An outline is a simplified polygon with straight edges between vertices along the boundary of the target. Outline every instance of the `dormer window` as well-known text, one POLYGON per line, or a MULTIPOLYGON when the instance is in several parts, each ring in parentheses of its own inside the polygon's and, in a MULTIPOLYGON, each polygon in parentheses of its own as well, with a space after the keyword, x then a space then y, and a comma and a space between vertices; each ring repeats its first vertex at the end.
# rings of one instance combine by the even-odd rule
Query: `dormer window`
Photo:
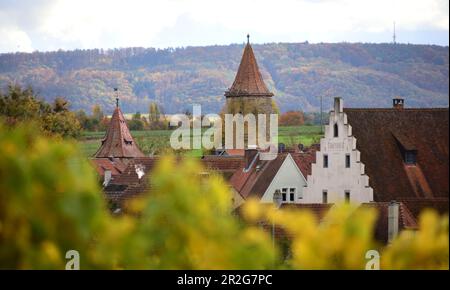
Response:
POLYGON ((416 164, 417 158, 417 151, 413 150, 406 150, 404 154, 404 160, 405 164, 414 165, 416 164))
POLYGON ((396 140, 399 147, 398 146, 400 155, 401 154, 404 164, 409 165, 415 165, 417 161, 417 148, 415 145, 414 140, 409 137, 408 135, 401 132, 396 132, 392 134, 396 140))
POLYGON ((338 126, 336 122, 334 125, 334 137, 337 138, 339 134, 337 133, 339 133, 338 130, 338 126))

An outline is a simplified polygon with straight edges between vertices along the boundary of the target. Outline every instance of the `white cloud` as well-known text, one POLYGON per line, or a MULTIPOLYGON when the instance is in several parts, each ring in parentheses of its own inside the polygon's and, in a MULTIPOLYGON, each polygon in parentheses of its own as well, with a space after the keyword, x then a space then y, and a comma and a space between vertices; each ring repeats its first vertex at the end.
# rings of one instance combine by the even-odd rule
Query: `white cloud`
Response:
POLYGON ((27 52, 33 52, 32 42, 27 33, 16 28, 11 27, 7 28, 0 28, 0 40, 1 38, 0 47, 0 52, 20 51, 27 52))
MULTIPOLYGON (((32 48, 42 50, 61 48, 65 49, 103 47, 187 45, 210 44, 219 44, 230 43, 230 34, 236 34, 234 42, 242 42, 247 32, 251 33, 253 42, 302 41, 307 39, 312 42, 350 40, 371 41, 370 34, 391 34, 393 21, 396 21, 398 29, 409 32, 430 30, 448 31, 449 23, 448 0, 261 0, 133 0, 46 0, 32 1, 28 0, 16 1, 5 0, 4 4, 0 4, 0 17, 6 13, 11 17, 1 17, 0 30, 9 44, 1 44, 0 51, 17 50, 17 43, 22 43, 21 50, 32 48), (191 40, 183 23, 192 24, 193 29, 205 31, 206 35, 193 31, 191 40), (170 31, 170 41, 162 33, 170 31), (176 31, 180 31, 179 38, 176 31)), ((448 37, 440 43, 448 43, 448 37)))

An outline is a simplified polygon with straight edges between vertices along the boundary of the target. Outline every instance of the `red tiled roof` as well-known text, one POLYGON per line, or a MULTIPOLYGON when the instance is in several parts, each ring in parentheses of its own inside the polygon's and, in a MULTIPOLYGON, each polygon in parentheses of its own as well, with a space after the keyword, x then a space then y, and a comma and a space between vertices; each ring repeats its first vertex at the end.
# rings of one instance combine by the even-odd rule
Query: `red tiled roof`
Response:
POLYGON ((419 218, 421 212, 425 209, 431 209, 436 210, 440 215, 449 213, 449 198, 434 198, 430 199, 416 198, 403 198, 398 200, 396 200, 406 205, 414 217, 417 219, 419 218))
POLYGON ((270 97, 274 95, 269 91, 264 82, 262 76, 260 72, 253 52, 252 46, 248 42, 245 47, 238 71, 236 75, 235 79, 231 87, 225 93, 226 97, 253 96, 270 97))
POLYGON ((99 175, 103 176, 105 171, 107 170, 111 171, 112 176, 120 175, 125 169, 126 168, 128 163, 127 160, 120 159, 116 158, 111 159, 107 158, 94 158, 90 159, 90 161, 94 166, 96 170, 99 175))
POLYGON ((137 145, 130 132, 127 126, 126 121, 119 107, 116 107, 110 121, 105 137, 103 138, 101 146, 95 154, 94 156, 97 158, 106 158, 110 157, 121 158, 128 158, 143 157, 144 155, 140 150, 137 145))
POLYGON ((278 154, 274 160, 259 160, 259 157, 255 157, 257 161, 253 163, 251 168, 245 168, 245 165, 238 169, 236 171, 231 178, 230 181, 231 184, 236 191, 240 193, 243 198, 246 199, 251 195, 261 198, 264 193, 272 181, 285 159, 288 154, 278 154))
POLYGON ((253 163, 251 168, 245 168, 245 163, 238 169, 234 173, 230 180, 230 182, 234 189, 246 200, 249 196, 253 196, 261 198, 262 196, 269 186, 286 158, 288 154, 292 156, 295 163, 302 173, 305 178, 310 174, 311 168, 311 164, 315 159, 315 150, 312 150, 305 153, 280 153, 277 156, 274 160, 261 160, 257 157, 257 161, 253 163))
POLYGON ((398 200, 406 198, 422 198, 426 199, 439 198, 449 198, 449 161, 448 108, 436 109, 406 109, 344 109, 349 123, 352 127, 352 133, 357 140, 356 145, 361 154, 361 160, 365 165, 365 170, 369 178, 369 184, 374 189, 374 201, 385 201, 398 200), (403 160, 403 150, 417 150, 417 165, 406 165, 403 160))
MULTIPOLYGON (((365 203, 360 206, 367 207, 376 208, 378 215, 374 230, 374 234, 376 239, 384 243, 388 243, 388 222, 389 202, 374 202, 370 203, 365 203)), ((414 230, 418 228, 417 220, 405 204, 400 202, 399 207, 399 220, 398 229, 399 231, 407 229, 414 230)))
MULTIPOLYGON (((148 184, 148 174, 150 174, 155 165, 158 161, 160 157, 140 157, 131 159, 126 167, 120 175, 114 176, 110 183, 110 185, 105 188, 105 192, 110 195, 121 195, 122 198, 128 198, 139 194, 149 189, 150 184, 148 184), (143 170, 145 176, 139 178, 136 170, 137 166, 143 170), (127 187, 118 187, 115 185, 124 185, 127 187)), ((243 162, 243 157, 221 156, 214 156, 205 156, 199 160, 204 166, 208 170, 219 172, 224 175, 225 178, 235 172, 235 170, 241 166, 243 162)))
POLYGON ((230 156, 244 156, 245 154, 245 150, 243 149, 225 149, 226 153, 230 156))
POLYGON ((122 174, 114 178, 111 182, 114 184, 123 184, 127 185, 138 184, 147 178, 145 178, 148 172, 152 170, 159 159, 159 157, 141 157, 139 158, 135 158, 130 161, 125 169, 122 174), (141 167, 145 174, 140 180, 136 171, 136 165, 141 167))
POLYGON ((316 151, 319 150, 315 147, 312 147, 307 151, 300 153, 290 153, 293 158, 297 166, 300 170, 305 178, 306 179, 308 175, 311 175, 311 168, 313 163, 315 163, 316 159, 316 151))
POLYGON ((222 172, 231 172, 233 173, 244 164, 244 160, 243 156, 225 156, 207 155, 209 156, 205 156, 200 160, 204 166, 208 169, 209 169, 222 172))

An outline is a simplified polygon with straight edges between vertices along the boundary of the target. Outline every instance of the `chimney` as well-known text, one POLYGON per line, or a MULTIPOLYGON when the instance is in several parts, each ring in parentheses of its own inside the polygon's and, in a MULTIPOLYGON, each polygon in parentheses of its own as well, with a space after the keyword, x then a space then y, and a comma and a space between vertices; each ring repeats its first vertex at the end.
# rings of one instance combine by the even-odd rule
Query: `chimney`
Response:
POLYGON ((391 201, 389 204, 388 209, 388 243, 391 243, 393 239, 397 237, 399 229, 398 230, 399 220, 399 203, 395 201, 391 201))
POLYGON ((245 163, 245 168, 247 168, 248 169, 258 152, 256 145, 248 145, 247 149, 245 149, 244 159, 245 163))
POLYGON ((404 107, 404 99, 400 97, 395 97, 393 100, 393 108, 398 109, 403 109, 404 107))
POLYGON ((278 153, 284 153, 286 149, 286 145, 283 143, 279 143, 278 146, 278 153))
POLYGON ((112 178, 112 172, 109 170, 105 170, 104 173, 104 179, 103 186, 106 187, 108 185, 112 178))
POLYGON ((339 113, 343 112, 343 102, 342 98, 338 97, 335 97, 334 100, 334 111, 336 114, 339 113))

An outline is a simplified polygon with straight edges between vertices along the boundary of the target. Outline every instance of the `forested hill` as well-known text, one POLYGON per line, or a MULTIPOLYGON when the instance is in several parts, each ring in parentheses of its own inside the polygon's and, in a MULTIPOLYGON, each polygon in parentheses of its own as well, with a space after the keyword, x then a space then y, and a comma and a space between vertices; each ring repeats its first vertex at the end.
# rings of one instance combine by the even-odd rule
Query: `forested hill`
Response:
MULTIPOLYGON (((72 108, 90 110, 93 104, 100 104, 105 111, 110 111, 114 105, 113 87, 119 87, 123 100, 121 104, 125 112, 147 112, 149 101, 153 100, 161 104, 167 113, 181 112, 192 107, 193 103, 203 104, 203 112, 218 112, 224 104, 224 91, 231 85, 243 51, 243 44, 223 46, 192 47, 160 50, 140 48, 127 48, 111 50, 82 50, 68 51, 0 54, 0 85, 2 89, 12 82, 32 86, 39 95, 50 101, 57 96, 63 96, 70 101, 72 108)), ((390 107, 392 97, 398 95, 405 97, 407 107, 449 106, 449 47, 424 45, 390 44, 360 44, 340 43, 336 44, 276 43, 253 46, 261 70, 267 84, 273 92, 282 112, 291 109, 309 111, 316 110, 320 104, 318 96, 324 96, 324 108, 328 109, 333 96, 343 96, 346 107, 390 107)))

